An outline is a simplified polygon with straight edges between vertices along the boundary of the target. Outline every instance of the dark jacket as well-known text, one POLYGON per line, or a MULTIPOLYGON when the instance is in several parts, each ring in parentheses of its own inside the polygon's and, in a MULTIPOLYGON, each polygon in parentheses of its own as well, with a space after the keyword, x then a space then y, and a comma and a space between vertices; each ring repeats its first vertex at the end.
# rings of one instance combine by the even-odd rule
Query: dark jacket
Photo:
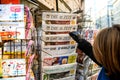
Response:
POLYGON ((108 76, 104 73, 107 73, 105 72, 105 68, 103 66, 98 76, 98 79, 96 80, 110 80, 108 76))

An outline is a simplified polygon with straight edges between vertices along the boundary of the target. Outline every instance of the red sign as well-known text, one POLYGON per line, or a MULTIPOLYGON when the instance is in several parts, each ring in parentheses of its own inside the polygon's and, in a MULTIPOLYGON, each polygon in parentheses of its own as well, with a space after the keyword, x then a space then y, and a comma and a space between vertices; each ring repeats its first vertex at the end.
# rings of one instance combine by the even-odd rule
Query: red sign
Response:
POLYGON ((1 4, 20 4, 20 0, 1 0, 1 4))

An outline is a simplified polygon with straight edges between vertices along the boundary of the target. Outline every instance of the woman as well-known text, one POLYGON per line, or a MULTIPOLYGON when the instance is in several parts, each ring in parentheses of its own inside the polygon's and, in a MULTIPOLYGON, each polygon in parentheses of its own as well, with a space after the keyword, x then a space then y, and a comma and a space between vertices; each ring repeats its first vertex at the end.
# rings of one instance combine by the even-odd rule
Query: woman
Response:
POLYGON ((101 72, 100 72, 97 80, 120 80, 120 25, 113 25, 112 27, 106 28, 101 30, 97 35, 94 41, 93 46, 92 48, 91 44, 84 39, 82 39, 79 37, 79 33, 77 32, 73 32, 69 33, 72 38, 77 42, 79 47, 77 47, 81 50, 87 55, 95 62, 100 66, 102 67, 101 72))

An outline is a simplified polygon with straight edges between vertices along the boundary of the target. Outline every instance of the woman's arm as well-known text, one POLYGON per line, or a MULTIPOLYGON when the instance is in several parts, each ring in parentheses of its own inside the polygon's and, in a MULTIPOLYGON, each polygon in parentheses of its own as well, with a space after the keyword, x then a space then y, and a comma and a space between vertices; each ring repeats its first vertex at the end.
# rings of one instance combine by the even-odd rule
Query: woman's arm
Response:
POLYGON ((92 46, 87 40, 83 39, 81 39, 79 32, 75 31, 76 32, 70 32, 69 34, 78 44, 78 49, 82 50, 85 54, 91 58, 94 62, 100 66, 103 66, 99 63, 98 62, 95 58, 93 54, 92 46))

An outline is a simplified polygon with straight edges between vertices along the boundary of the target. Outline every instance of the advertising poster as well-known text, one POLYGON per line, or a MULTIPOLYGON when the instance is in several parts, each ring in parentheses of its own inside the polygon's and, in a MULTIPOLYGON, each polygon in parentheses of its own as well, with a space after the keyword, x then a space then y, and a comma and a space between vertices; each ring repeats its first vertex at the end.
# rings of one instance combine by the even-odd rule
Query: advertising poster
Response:
POLYGON ((1 62, 2 66, 2 74, 3 78, 5 76, 13 76, 26 75, 26 63, 25 59, 8 59, 6 60, 2 60, 2 64, 1 62))
POLYGON ((25 39, 25 30, 24 23, 22 22, 0 22, 0 35, 2 40, 16 39, 25 39))
POLYGON ((19 21, 17 20, 21 21, 22 20, 23 22, 24 18, 24 5, 20 5, 16 4, 18 5, 14 5, 8 4, 10 5, 6 4, 1 4, 0 7, 0 21, 19 21))
POLYGON ((1 4, 0 7, 0 35, 2 40, 6 40, 17 39, 25 39, 25 31, 24 16, 24 5, 20 5, 16 4, 18 5, 13 4, 15 5, 7 4, 1 4))

